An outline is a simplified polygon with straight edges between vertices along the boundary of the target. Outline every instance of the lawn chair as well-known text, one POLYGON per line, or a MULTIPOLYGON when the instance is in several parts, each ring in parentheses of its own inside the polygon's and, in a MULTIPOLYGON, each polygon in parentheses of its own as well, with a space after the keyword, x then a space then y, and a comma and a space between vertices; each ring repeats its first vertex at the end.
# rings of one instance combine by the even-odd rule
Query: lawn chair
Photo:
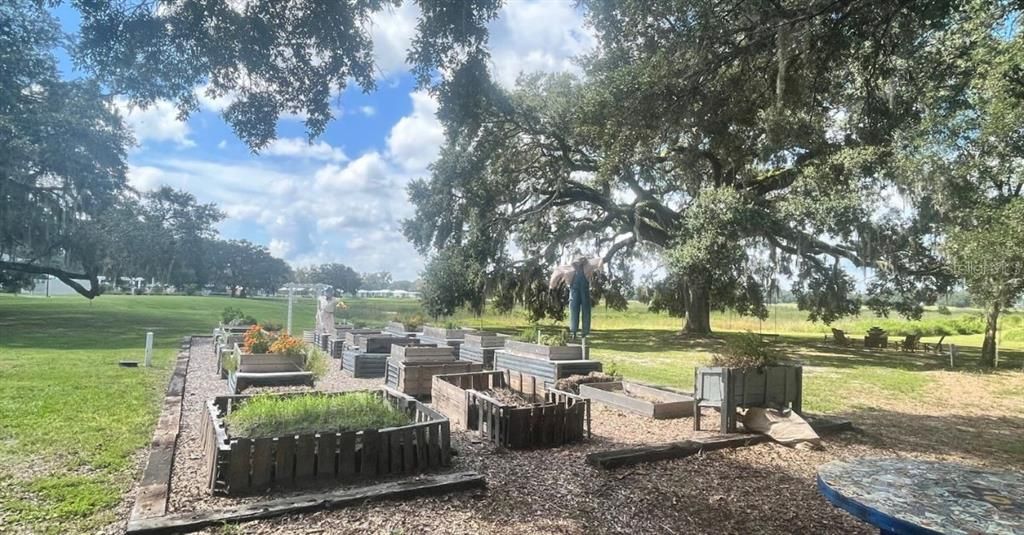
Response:
POLYGON ((937 354, 942 354, 942 346, 945 336, 944 334, 934 346, 928 343, 923 343, 922 346, 924 351, 933 351, 937 354))
POLYGON ((920 344, 921 334, 913 334, 911 335, 907 335, 904 340, 901 344, 901 351, 907 351, 912 352, 920 348, 920 344))
POLYGON ((848 346, 852 345, 852 341, 846 337, 844 330, 833 328, 831 329, 833 336, 833 342, 838 345, 844 346, 848 346))

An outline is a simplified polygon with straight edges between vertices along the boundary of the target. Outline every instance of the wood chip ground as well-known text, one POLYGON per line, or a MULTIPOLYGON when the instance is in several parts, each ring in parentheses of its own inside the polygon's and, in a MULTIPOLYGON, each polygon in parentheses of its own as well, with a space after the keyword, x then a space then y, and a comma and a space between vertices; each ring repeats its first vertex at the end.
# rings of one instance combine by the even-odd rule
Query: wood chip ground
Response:
MULTIPOLYGON (((654 421, 593 404, 593 440, 556 449, 511 452, 499 450, 466 432, 452 432, 452 445, 457 451, 451 471, 477 471, 486 477, 488 490, 398 502, 387 502, 246 523, 237 531, 212 529, 202 533, 284 533, 410 533, 481 534, 489 533, 640 534, 757 533, 870 534, 878 531, 828 504, 817 492, 814 481, 815 467, 832 460, 871 456, 908 456, 966 462, 1004 464, 1007 460, 986 456, 968 459, 946 452, 939 443, 909 439, 898 421, 857 421, 863 412, 850 418, 867 431, 827 437, 820 450, 808 451, 767 444, 610 471, 596 469, 583 463, 586 453, 628 446, 680 440, 693 436, 691 418, 654 421)), ((216 375, 210 339, 195 338, 188 372, 183 418, 172 479, 170 512, 203 511, 288 494, 276 493, 242 499, 210 496, 204 484, 205 476, 199 445, 198 429, 205 400, 227 392, 227 384, 216 375)), ((353 379, 342 374, 333 360, 330 374, 316 385, 318 390, 335 391, 358 389, 379 385, 382 379, 353 379)), ((302 389, 296 388, 255 388, 252 392, 302 389)))

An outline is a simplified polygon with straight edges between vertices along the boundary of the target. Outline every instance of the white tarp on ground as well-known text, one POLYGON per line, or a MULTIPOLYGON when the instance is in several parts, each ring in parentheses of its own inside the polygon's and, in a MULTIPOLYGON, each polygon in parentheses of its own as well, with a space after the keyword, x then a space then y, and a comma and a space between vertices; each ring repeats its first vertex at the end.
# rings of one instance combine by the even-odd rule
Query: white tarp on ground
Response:
POLYGON ((816 443, 820 438, 807 422, 798 414, 790 410, 780 411, 775 409, 755 408, 749 408, 742 417, 743 426, 749 431, 766 434, 778 443, 791 446, 806 442, 816 443))

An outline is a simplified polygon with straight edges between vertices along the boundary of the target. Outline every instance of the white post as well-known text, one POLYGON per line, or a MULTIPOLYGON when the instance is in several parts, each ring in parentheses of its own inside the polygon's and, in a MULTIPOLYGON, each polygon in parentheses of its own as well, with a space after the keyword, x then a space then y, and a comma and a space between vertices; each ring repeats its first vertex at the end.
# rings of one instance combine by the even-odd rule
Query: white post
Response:
POLYGON ((588 337, 584 336, 581 338, 582 350, 582 356, 583 360, 587 360, 589 359, 587 351, 587 338, 588 337))
POLYGON ((153 332, 147 332, 146 336, 145 359, 145 366, 150 368, 152 359, 153 347, 153 332))
POLYGON ((292 327, 293 305, 293 287, 289 285, 288 294, 287 324, 286 329, 287 334, 292 335, 292 327))

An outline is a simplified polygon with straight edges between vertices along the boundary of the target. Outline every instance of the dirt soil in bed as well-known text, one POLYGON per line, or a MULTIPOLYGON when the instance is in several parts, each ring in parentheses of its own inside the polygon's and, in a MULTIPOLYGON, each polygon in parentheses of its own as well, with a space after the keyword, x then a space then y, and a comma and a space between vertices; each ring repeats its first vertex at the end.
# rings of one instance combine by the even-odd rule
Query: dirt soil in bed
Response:
MULTIPOLYGON (((570 534, 625 533, 689 534, 698 533, 794 533, 823 534, 878 533, 872 527, 829 505, 818 493, 814 478, 816 467, 831 460, 871 456, 908 456, 950 459, 917 450, 897 451, 885 448, 883 438, 865 431, 826 437, 821 450, 808 451, 767 444, 611 471, 598 470, 584 463, 586 453, 628 446, 681 440, 693 435, 691 418, 658 421, 620 412, 595 403, 592 410, 594 438, 588 442, 555 449, 514 452, 499 450, 465 432, 452 431, 453 471, 475 470, 485 476, 488 489, 426 498, 386 502, 239 524, 237 532, 213 528, 202 533, 326 533, 466 533, 563 533, 570 534)), ((198 433, 204 401, 227 392, 226 382, 217 376, 210 339, 195 338, 188 371, 182 427, 172 476, 171 513, 202 511, 287 495, 281 493, 245 498, 213 497, 204 486, 206 477, 198 433)), ((328 391, 363 389, 381 384, 382 379, 353 379, 342 374, 333 359, 331 372, 316 388, 328 391)), ((245 392, 292 390, 296 388, 254 388, 245 392)))

